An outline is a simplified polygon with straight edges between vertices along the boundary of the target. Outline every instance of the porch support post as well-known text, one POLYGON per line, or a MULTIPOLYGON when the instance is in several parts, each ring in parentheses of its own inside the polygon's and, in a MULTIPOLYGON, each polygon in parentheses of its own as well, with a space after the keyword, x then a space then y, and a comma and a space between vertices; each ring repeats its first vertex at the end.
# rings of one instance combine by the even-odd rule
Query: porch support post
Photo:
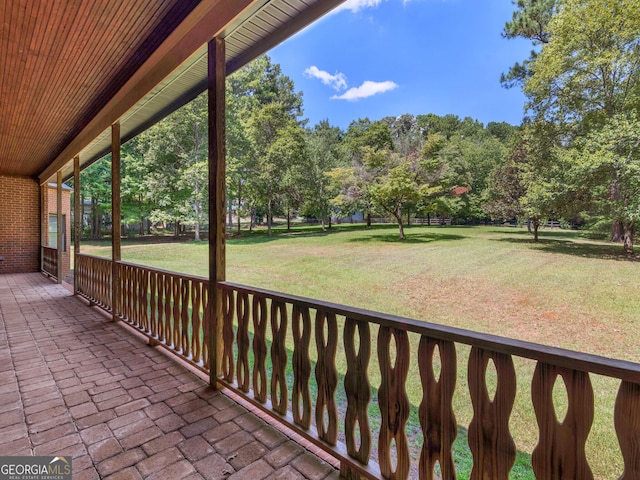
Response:
POLYGON ((112 147, 111 149, 112 159, 112 256, 112 316, 114 321, 119 320, 118 316, 119 310, 119 271, 117 263, 121 260, 121 192, 120 183, 121 171, 120 144, 121 140, 120 133, 120 124, 117 122, 112 125, 112 147))
POLYGON ((46 181, 44 184, 40 185, 40 271, 43 272, 45 271, 44 264, 44 255, 45 239, 47 238, 48 226, 48 215, 47 208, 48 208, 46 196, 47 192, 48 184, 46 181))
POLYGON ((209 175, 209 275, 210 341, 209 345, 210 359, 210 384, 215 390, 217 386, 217 379, 221 372, 220 359, 222 355, 222 294, 216 283, 225 280, 225 215, 226 211, 225 178, 226 161, 225 140, 225 90, 226 72, 224 39, 215 38, 208 43, 208 119, 209 175))
MULTIPOLYGON (((77 270, 78 260, 78 255, 80 252, 80 238, 82 230, 83 217, 83 213, 81 209, 81 192, 80 177, 79 156, 75 156, 73 160, 74 164, 74 269, 77 270)), ((77 276, 74 271, 74 296, 78 289, 77 276)))
POLYGON ((57 186, 56 195, 56 199, 57 231, 57 260, 56 283, 61 284, 63 275, 63 252, 65 245, 63 245, 63 230, 66 226, 63 224, 62 207, 62 171, 58 169, 56 176, 56 182, 57 186))

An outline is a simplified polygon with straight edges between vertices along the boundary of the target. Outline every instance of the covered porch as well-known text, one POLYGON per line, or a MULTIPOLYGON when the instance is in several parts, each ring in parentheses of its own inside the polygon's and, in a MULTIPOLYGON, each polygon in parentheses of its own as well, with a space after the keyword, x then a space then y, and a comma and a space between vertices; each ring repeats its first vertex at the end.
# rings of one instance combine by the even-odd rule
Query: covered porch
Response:
POLYGON ((640 364, 564 350, 225 282, 225 76, 329 11, 340 0, 203 0, 199 2, 121 2, 87 0, 74 4, 80 27, 73 33, 85 43, 66 40, 68 14, 62 8, 43 16, 37 1, 8 8, 7 25, 27 25, 22 38, 10 38, 0 56, 11 59, 17 73, 8 77, 1 99, 7 106, 0 127, 0 204, 5 219, 0 234, 0 455, 72 455, 75 478, 336 478, 456 478, 454 442, 459 432, 453 397, 473 404, 473 418, 465 423, 474 479, 508 479, 517 454, 510 423, 517 388, 535 412, 537 431, 526 432, 539 440, 529 462, 537 479, 593 479, 585 447, 595 415, 592 375, 610 378, 618 400, 605 413, 621 451, 621 479, 640 478, 640 364), (209 276, 202 278, 122 262, 120 252, 120 145, 207 89, 209 96, 209 276), (62 228, 57 229, 57 249, 43 246, 42 185, 57 184, 57 225, 63 225, 61 184, 71 177, 78 189, 80 169, 108 153, 112 155, 112 258, 106 259, 83 254, 80 243, 80 201, 76 194, 74 285, 71 291, 43 276, 41 270, 62 282, 62 228), (49 34, 55 53, 21 48, 49 34), (567 398, 564 415, 558 414, 552 391, 562 384, 567 398), (96 33, 91 28, 104 25, 98 11, 112 17, 114 29, 96 33), (514 363, 528 363, 532 375, 517 378, 514 363), (420 399, 409 400, 407 383, 419 386, 420 399), (249 412, 239 401, 266 419, 249 412))
POLYGON ((307 478, 314 479, 339 478, 337 470, 222 392, 211 389, 201 375, 167 356, 162 349, 151 347, 121 323, 115 323, 99 309, 88 307, 86 302, 38 273, 0 275, 0 455, 19 456, 44 455, 73 456, 73 480, 106 478, 113 479, 160 478, 164 479, 267 478, 307 478))

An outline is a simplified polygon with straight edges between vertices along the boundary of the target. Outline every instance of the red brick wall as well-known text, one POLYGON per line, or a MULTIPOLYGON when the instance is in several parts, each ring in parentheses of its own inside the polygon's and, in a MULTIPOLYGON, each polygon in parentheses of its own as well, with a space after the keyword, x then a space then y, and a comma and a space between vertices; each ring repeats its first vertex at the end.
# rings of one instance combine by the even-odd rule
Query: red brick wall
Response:
MULTIPOLYGON (((65 227, 66 237, 65 241, 66 247, 62 254, 63 266, 63 277, 67 276, 70 272, 70 266, 71 224, 71 190, 62 189, 62 213, 65 217, 65 227)), ((53 214, 57 214, 57 188, 47 185, 46 192, 44 199, 43 211, 47 213, 43 218, 43 244, 47 246, 49 241, 48 220, 48 215, 53 214)))
POLYGON ((26 177, 16 177, 0 176, 0 256, 4 260, 0 260, 0 273, 34 272, 40 269, 39 259, 40 251, 40 190, 37 180, 26 177))

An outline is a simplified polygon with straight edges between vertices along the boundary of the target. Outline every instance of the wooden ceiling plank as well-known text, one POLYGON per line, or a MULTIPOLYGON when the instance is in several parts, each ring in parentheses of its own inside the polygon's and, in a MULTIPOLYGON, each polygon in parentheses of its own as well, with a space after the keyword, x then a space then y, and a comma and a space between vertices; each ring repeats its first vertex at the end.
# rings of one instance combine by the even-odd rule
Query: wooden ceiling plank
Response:
MULTIPOLYGON (((56 79, 56 69, 58 68, 65 41, 69 33, 69 28, 64 29, 64 21, 73 11, 73 6, 67 1, 63 5, 55 4, 50 16, 44 19, 40 19, 40 24, 45 23, 45 31, 42 45, 46 53, 39 63, 41 67, 39 78, 35 78, 39 84, 48 86, 42 92, 40 103, 47 106, 47 110, 41 111, 41 116, 35 120, 42 131, 46 132, 56 128, 56 117, 63 118, 56 101, 50 101, 46 93, 52 89, 57 89, 57 85, 50 79, 56 79)), ((43 150, 48 147, 40 143, 40 155, 48 153, 43 150)), ((28 118, 23 110, 21 118, 28 118)), ((32 93, 27 90, 27 94, 32 93)))
POLYGON ((16 5, 14 9, 14 13, 19 20, 16 20, 17 31, 13 33, 15 40, 13 46, 13 52, 9 53, 14 56, 14 60, 9 66, 9 70, 3 73, 7 76, 9 85, 13 86, 17 92, 12 99, 13 101, 9 110, 10 120, 10 127, 8 133, 9 138, 13 138, 20 133, 17 120, 20 116, 23 97, 21 90, 24 71, 24 56, 20 52, 24 50, 24 45, 28 44, 27 38, 33 33, 34 24, 28 21, 27 6, 16 5))
MULTIPOLYGON (((137 10, 129 12, 127 15, 136 19, 135 24, 127 26, 127 30, 134 32, 139 31, 141 32, 129 41, 129 45, 136 44, 136 49, 139 48, 141 43, 149 33, 158 23, 154 24, 152 28, 147 27, 150 31, 143 31, 137 26, 149 24, 147 17, 157 18, 165 15, 166 9, 162 10, 162 7, 168 5, 166 2, 157 4, 157 9, 150 12, 148 8, 147 9, 141 1, 137 6, 137 10), (139 14, 142 11, 146 12, 144 16, 139 14)), ((124 62, 130 57, 131 53, 126 57, 120 52, 118 55, 112 56, 102 63, 102 70, 95 75, 96 79, 106 77, 105 73, 111 70, 116 71, 122 70, 124 62), (109 67, 110 62, 118 62, 118 68, 113 68, 109 67)), ((115 81, 115 76, 112 76, 109 80, 94 84, 91 88, 93 90, 104 90, 110 81, 115 81)), ((82 115, 86 116, 87 112, 83 110, 82 115)), ((126 48, 125 46, 125 50, 130 51, 132 47, 126 48)), ((119 15, 124 15, 124 12, 119 15)))
MULTIPOLYGON (((32 88, 33 85, 42 85, 42 74, 40 73, 46 63, 38 54, 33 54, 34 41, 38 46, 37 52, 40 52, 41 39, 44 35, 43 18, 47 19, 51 17, 50 13, 52 6, 47 7, 43 5, 36 11, 32 11, 31 20, 34 26, 33 32, 23 47, 26 51, 22 58, 25 62, 21 69, 24 76, 20 83, 19 92, 20 90, 19 103, 22 109, 17 112, 18 118, 33 118, 39 110, 37 106, 43 104, 42 97, 43 88, 32 88), (33 93, 34 100, 31 98, 33 93)), ((42 117, 39 117, 32 128, 41 131, 46 127, 42 117)), ((34 152, 41 152, 44 147, 43 143, 37 142, 30 147, 34 152)), ((16 124, 16 128, 24 128, 24 125, 16 124)))
POLYGON ((182 22, 125 85, 108 103, 103 109, 39 176, 41 184, 46 182, 56 170, 61 168, 92 140, 123 115, 151 90, 205 43, 219 33, 232 21, 251 5, 252 0, 202 0, 186 19, 182 22))

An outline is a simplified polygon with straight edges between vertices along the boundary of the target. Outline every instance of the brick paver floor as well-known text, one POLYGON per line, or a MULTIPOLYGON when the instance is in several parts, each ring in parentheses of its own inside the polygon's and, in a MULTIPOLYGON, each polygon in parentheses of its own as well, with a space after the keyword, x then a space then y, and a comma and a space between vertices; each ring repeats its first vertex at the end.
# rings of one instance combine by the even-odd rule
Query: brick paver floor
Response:
POLYGON ((69 455, 73 457, 73 479, 234 479, 338 479, 336 470, 220 392, 214 392, 197 376, 104 315, 40 274, 0 275, 0 455, 69 455))

